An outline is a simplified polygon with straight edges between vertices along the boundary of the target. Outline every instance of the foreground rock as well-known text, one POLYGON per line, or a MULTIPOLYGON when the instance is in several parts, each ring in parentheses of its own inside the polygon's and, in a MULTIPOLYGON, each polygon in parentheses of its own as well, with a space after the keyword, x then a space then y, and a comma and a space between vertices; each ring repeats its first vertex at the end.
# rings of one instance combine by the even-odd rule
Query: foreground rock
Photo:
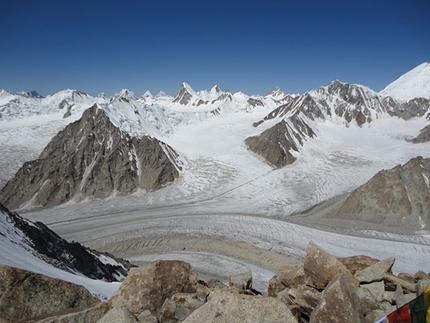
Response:
POLYGON ((117 293, 116 292, 108 302, 113 307, 127 307, 133 315, 138 315, 148 309, 152 314, 156 314, 161 308, 166 299, 170 298, 177 293, 195 293, 197 289, 197 276, 192 270, 190 264, 180 261, 156 261, 145 267, 139 268, 132 268, 128 276, 126 277, 117 293))
POLYGON ((81 200, 87 197, 102 198, 108 197, 114 192, 125 195, 133 192, 139 188, 150 191, 158 189, 176 179, 179 175, 177 168, 170 159, 175 153, 170 147, 154 138, 146 137, 139 139, 132 137, 115 126, 103 110, 96 105, 84 112, 81 119, 69 125, 55 136, 42 152, 37 160, 26 162, 13 178, 6 185, 0 193, 0 199, 9 209, 47 207, 58 205, 73 199, 81 200))
POLYGON ((207 303, 192 313, 183 323, 240 323, 247 322, 247 323, 268 322, 298 323, 288 307, 278 299, 269 297, 252 296, 219 291, 210 293, 207 303))
POLYGON ((338 274, 343 274, 350 281, 353 286, 358 286, 358 282, 347 268, 337 259, 328 253, 311 241, 308 245, 304 264, 304 270, 305 274, 310 281, 312 286, 318 289, 322 289, 326 287, 333 278, 338 274))
POLYGON ((310 242, 307 251, 305 264, 285 267, 271 279, 267 296, 258 295, 251 287, 252 281, 250 272, 239 273, 230 277, 230 287, 216 281, 200 282, 189 264, 181 261, 156 261, 144 267, 132 269, 120 288, 107 303, 101 303, 83 290, 69 283, 45 282, 46 278, 28 272, 23 276, 10 269, 0 278, 1 311, 0 316, 0 323, 14 321, 37 315, 44 316, 28 321, 42 323, 104 323, 108 322, 129 323, 186 323, 203 322, 207 323, 266 322, 317 323, 321 322, 340 323, 373 323, 402 305, 411 301, 430 286, 429 274, 421 271, 414 275, 408 274, 395 275, 390 271, 395 259, 391 258, 379 261, 368 257, 359 256, 337 259, 323 250, 316 243, 310 242), (84 308, 77 309, 76 305, 84 308))
POLYGON ((13 322, 17 322, 34 317, 46 315, 63 310, 74 308, 84 308, 92 306, 100 302, 98 299, 93 296, 83 287, 57 279, 19 269, 4 266, 0 266, 0 323, 13 322))
POLYGON ((324 291, 322 295, 322 301, 312 313, 310 317, 310 323, 324 322, 337 323, 358 323, 363 322, 364 317, 356 291, 357 287, 353 286, 343 274, 337 274, 324 291))

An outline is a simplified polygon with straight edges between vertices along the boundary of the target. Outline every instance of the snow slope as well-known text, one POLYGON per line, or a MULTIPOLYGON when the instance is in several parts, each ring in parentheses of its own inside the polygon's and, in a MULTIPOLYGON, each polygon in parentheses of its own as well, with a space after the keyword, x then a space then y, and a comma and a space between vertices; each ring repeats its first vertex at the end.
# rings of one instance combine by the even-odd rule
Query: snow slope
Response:
MULTIPOLYGON (((78 274, 73 274, 59 269, 51 265, 44 261, 42 256, 34 249, 23 231, 14 226, 10 219, 3 209, 0 209, 0 264, 23 269, 63 280, 84 286, 92 293, 103 300, 107 300, 119 287, 120 283, 109 283, 98 280, 94 280, 78 274)), ((31 221, 26 221, 31 225, 31 221)))
POLYGON ((419 97, 430 99, 430 63, 423 63, 403 75, 380 91, 379 94, 383 96, 390 96, 394 98, 403 100, 407 100, 419 97))

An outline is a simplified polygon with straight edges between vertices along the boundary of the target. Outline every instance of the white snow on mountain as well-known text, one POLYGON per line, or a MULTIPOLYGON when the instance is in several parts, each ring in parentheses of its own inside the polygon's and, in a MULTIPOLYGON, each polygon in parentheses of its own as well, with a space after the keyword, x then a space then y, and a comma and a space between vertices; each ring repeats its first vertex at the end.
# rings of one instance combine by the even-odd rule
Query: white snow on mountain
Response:
POLYGON ((397 99, 403 100, 407 100, 420 97, 430 99, 430 63, 423 63, 403 75, 380 91, 379 94, 383 96, 390 96, 397 99))
MULTIPOLYGON (((33 247, 23 232, 12 224, 9 218, 4 211, 0 209, 0 264, 18 268, 46 275, 55 278, 60 279, 86 287, 90 292, 102 299, 107 300, 119 288, 120 284, 116 282, 110 283, 98 280, 94 280, 83 276, 63 271, 47 263, 43 259, 33 247)), ((31 225, 31 221, 26 221, 31 225)))

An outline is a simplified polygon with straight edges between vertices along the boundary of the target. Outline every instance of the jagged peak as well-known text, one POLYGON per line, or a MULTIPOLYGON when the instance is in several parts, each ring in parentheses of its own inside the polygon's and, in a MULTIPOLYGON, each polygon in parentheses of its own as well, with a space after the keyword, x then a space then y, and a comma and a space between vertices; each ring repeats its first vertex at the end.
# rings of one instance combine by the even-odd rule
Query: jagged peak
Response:
POLYGON ((213 93, 218 93, 222 92, 220 88, 219 89, 218 85, 214 85, 211 89, 210 92, 213 93))
POLYGON ((116 92, 115 96, 119 97, 128 98, 126 99, 135 98, 135 96, 134 92, 129 90, 125 88, 123 89, 117 93, 116 92))
POLYGON ((151 98, 153 97, 152 93, 148 90, 146 91, 145 91, 143 95, 142 96, 142 97, 147 98, 151 98))

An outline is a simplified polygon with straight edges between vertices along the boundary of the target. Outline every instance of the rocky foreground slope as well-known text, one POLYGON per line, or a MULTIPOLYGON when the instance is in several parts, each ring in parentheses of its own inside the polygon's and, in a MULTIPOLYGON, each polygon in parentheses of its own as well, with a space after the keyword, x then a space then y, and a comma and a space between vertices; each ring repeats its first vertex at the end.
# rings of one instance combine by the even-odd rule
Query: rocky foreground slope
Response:
POLYGON ((80 294, 69 286, 63 286, 55 280, 6 267, 1 267, 0 274, 1 286, 0 322, 11 322, 17 319, 25 319, 29 322, 73 322, 172 323, 178 322, 191 323, 203 322, 224 323, 260 322, 313 323, 320 322, 343 323, 347 322, 372 323, 413 300, 430 286, 430 275, 421 271, 415 274, 405 274, 393 275, 391 269, 394 263, 394 258, 379 260, 364 256, 355 256, 337 259, 326 252, 311 241, 308 247, 304 263, 287 266, 281 270, 270 280, 268 293, 263 295, 252 288, 252 272, 243 273, 231 276, 228 287, 216 280, 200 281, 189 264, 181 261, 156 261, 144 267, 132 269, 115 295, 106 303, 101 303, 87 295, 80 294), (38 289, 50 291, 50 296, 40 293, 38 289), (79 299, 79 303, 71 304, 69 299, 79 299), (10 299, 20 300, 12 305, 10 299), (33 315, 44 315, 33 319, 33 315), (77 305, 84 308, 76 309, 77 305))
POLYGON ((81 200, 88 197, 103 198, 107 197, 114 193, 121 195, 131 193, 140 188, 149 191, 158 189, 165 185, 174 181, 179 175, 178 166, 172 163, 170 154, 175 154, 173 150, 167 145, 154 138, 145 136, 140 139, 132 137, 115 126, 103 110, 96 105, 82 113, 82 118, 68 126, 57 134, 46 147, 37 160, 26 162, 17 173, 6 185, 0 193, 0 199, 9 209, 47 207, 58 205, 74 199, 81 200))

